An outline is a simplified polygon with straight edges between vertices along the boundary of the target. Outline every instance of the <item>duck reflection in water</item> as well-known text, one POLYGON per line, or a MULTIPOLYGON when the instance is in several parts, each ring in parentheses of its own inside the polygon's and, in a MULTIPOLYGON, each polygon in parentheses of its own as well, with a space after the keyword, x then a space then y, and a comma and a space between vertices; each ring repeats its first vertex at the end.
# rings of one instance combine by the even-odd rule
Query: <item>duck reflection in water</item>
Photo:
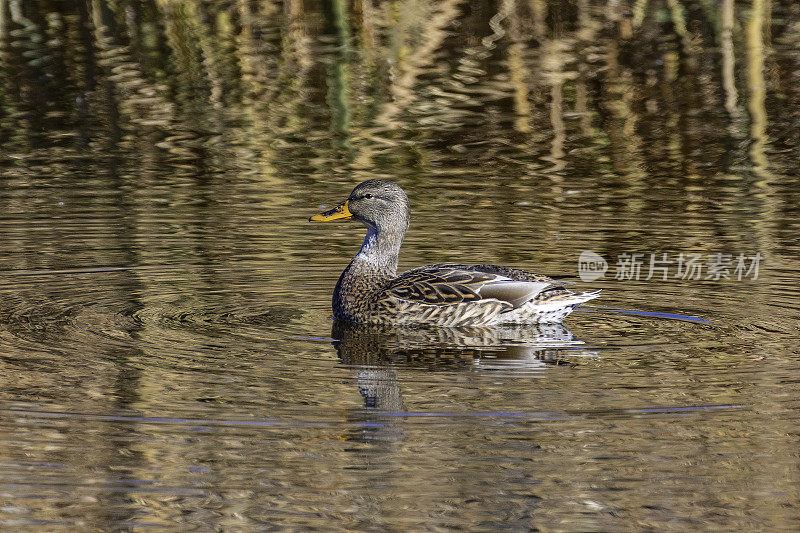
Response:
POLYGON ((466 369, 519 372, 541 372, 549 365, 572 365, 570 356, 585 357, 597 354, 581 348, 583 342, 574 338, 573 334, 561 324, 541 324, 462 328, 414 328, 359 324, 335 320, 331 333, 338 356, 344 364, 356 368, 356 379, 366 407, 371 410, 402 412, 402 397, 397 376, 398 368, 412 368, 433 371, 466 369))

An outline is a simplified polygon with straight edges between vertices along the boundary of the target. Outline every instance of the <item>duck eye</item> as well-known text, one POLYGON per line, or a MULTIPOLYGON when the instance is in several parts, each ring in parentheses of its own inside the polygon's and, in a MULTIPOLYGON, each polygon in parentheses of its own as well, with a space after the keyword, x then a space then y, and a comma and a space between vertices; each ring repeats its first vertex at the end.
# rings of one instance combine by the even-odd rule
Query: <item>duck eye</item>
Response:
POLYGON ((368 193, 364 195, 364 198, 369 199, 373 198, 373 195, 369 193, 368 193))

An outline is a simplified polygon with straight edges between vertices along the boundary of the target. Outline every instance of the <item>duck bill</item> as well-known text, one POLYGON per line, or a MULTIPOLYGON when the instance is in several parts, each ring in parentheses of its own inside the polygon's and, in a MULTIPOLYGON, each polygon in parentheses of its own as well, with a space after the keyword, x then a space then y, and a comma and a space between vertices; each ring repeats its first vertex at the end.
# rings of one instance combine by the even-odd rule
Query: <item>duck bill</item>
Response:
POLYGON ((313 222, 317 222, 352 219, 353 216, 348 207, 348 201, 345 202, 328 211, 312 216, 309 220, 313 222))

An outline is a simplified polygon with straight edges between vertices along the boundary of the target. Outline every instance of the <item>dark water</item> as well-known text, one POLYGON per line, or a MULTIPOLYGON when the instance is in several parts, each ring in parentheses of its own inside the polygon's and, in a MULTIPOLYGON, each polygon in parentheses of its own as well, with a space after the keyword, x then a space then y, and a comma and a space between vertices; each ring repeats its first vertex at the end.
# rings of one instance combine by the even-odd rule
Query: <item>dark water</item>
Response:
POLYGON ((209 530, 283 529, 612 531, 617 530, 797 530, 800 525, 800 303, 800 183, 800 9, 792 0, 442 2, 92 1, 0 0, 0 526, 5 529, 119 530, 140 527, 209 530), (442 261, 497 263, 577 277, 580 252, 593 251, 608 261, 606 276, 577 286, 603 289, 602 297, 571 315, 564 326, 460 331, 380 331, 331 327, 331 289, 364 234, 356 225, 310 225, 306 217, 344 198, 356 183, 370 177, 393 178, 409 192, 414 218, 401 255, 401 268, 442 261), (682 274, 679 255, 699 255, 700 276, 682 274), (642 254, 639 276, 625 270, 624 254, 642 254), (736 270, 740 254, 749 268, 758 253, 759 273, 736 270))

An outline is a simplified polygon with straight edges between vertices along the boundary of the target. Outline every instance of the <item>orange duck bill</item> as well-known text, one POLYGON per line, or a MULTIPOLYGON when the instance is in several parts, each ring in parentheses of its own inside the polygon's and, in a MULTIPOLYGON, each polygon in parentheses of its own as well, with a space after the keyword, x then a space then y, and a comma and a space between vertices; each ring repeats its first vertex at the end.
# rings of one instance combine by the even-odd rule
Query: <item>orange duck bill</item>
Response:
POLYGON ((338 205, 332 209, 319 214, 317 214, 309 218, 309 221, 316 222, 352 219, 354 215, 349 211, 348 204, 348 200, 343 203, 338 205))

